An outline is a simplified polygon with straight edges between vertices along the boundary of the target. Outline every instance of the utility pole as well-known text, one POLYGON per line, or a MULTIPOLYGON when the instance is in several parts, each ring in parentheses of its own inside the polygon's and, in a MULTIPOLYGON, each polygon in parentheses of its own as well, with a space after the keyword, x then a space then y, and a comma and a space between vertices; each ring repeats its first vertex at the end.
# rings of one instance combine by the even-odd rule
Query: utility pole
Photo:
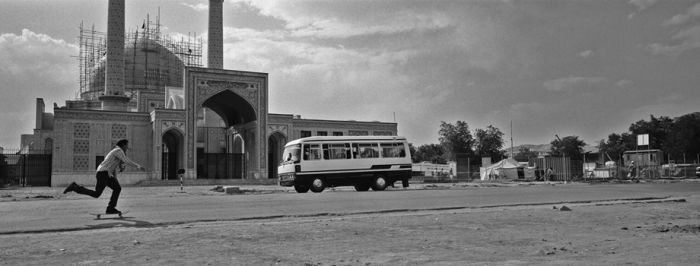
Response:
POLYGON ((512 119, 510 122, 510 132, 511 130, 510 134, 511 140, 510 138, 511 144, 511 152, 510 157, 511 159, 515 158, 513 156, 513 138, 512 123, 512 119))
POLYGON ((555 136, 559 142, 560 144, 560 148, 563 156, 562 159, 562 166, 564 171, 563 175, 565 183, 568 181, 568 177, 567 172, 568 174, 568 169, 566 166, 566 157, 565 150, 563 146, 563 142, 561 138, 557 135, 559 134, 555 134, 555 136))

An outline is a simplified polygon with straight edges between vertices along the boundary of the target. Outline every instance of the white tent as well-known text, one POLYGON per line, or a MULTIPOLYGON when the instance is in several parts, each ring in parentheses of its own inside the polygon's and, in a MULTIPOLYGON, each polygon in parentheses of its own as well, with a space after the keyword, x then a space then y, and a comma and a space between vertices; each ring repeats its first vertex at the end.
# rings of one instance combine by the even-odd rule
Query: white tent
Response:
POLYGON ((523 167, 516 161, 512 159, 508 158, 488 166, 480 168, 480 180, 512 179, 518 179, 518 169, 523 167))

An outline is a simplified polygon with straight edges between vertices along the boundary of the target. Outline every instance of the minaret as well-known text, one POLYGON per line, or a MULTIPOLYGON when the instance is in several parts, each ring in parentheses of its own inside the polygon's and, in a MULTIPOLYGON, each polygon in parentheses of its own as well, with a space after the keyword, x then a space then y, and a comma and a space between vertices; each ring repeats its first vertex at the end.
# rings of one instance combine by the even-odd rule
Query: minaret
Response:
POLYGON ((124 78, 125 64, 124 59, 125 37, 125 0, 108 0, 107 42, 105 77, 105 86, 104 95, 98 98, 102 103, 102 110, 126 111, 128 103, 130 99, 124 93, 125 82, 124 78))
POLYGON ((210 68, 223 69, 223 15, 222 17, 223 9, 223 0, 209 0, 209 7, 208 42, 208 67, 210 68))

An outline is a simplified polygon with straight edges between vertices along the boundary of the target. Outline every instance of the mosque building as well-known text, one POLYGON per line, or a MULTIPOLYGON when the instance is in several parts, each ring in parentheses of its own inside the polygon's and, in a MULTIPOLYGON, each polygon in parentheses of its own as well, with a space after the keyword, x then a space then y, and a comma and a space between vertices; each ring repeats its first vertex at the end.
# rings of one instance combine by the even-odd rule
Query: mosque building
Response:
POLYGON ((53 113, 47 113, 43 99, 36 98, 36 124, 33 134, 21 135, 21 147, 28 152, 42 150, 51 155, 48 177, 31 180, 28 185, 64 186, 74 181, 83 184, 94 184, 95 169, 119 139, 128 139, 130 143, 129 157, 146 167, 146 172, 128 168, 119 178, 122 184, 133 184, 178 178, 177 169, 185 169, 184 179, 276 179, 276 169, 285 143, 298 138, 310 136, 397 135, 397 123, 304 119, 297 115, 268 113, 268 73, 223 69, 223 0, 210 0, 207 48, 207 67, 201 66, 202 40, 192 37, 175 40, 160 33, 159 16, 155 23, 147 19, 141 28, 128 34, 125 29, 125 0, 108 0, 108 20, 106 34, 81 27, 80 41, 80 87, 77 100, 69 100, 61 107, 54 104, 53 113))

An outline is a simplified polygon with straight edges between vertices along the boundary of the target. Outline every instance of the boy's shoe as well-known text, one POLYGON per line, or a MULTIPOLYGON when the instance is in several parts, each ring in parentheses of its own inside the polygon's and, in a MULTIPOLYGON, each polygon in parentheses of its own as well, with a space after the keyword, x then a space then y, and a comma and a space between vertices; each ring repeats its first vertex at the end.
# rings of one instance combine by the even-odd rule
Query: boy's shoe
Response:
POLYGON ((113 207, 109 207, 107 208, 105 213, 108 214, 121 214, 121 211, 120 211, 113 207))
POLYGON ((79 186, 74 182, 73 182, 62 192, 65 194, 72 191, 76 191, 79 186))

